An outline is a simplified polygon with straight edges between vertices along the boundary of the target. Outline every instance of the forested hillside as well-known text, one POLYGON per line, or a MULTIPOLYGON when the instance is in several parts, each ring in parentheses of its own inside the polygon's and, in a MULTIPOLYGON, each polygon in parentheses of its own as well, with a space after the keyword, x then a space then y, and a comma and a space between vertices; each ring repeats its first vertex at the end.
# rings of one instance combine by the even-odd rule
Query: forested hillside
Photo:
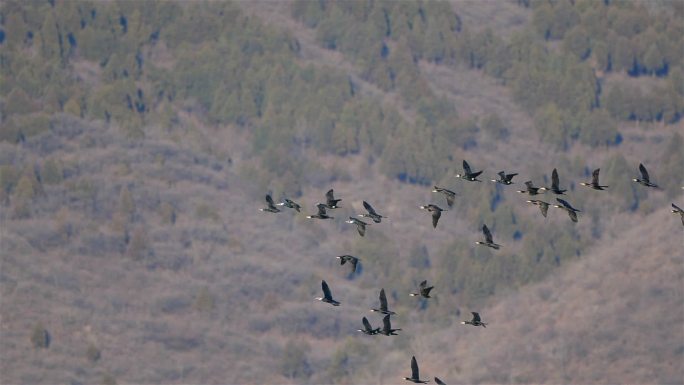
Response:
MULTIPOLYGON (((683 241, 679 218, 667 212, 672 201, 683 208, 684 164, 684 5, 675 1, 502 1, 498 3, 463 1, 192 1, 35 1, 4 1, 0 7, 0 373, 3 383, 395 383, 408 373, 410 356, 418 356, 422 371, 450 382, 497 383, 674 383, 684 376, 683 241), (518 192, 526 180, 548 187, 552 168, 557 168, 568 201, 581 210, 576 225, 564 212, 550 207, 547 219, 518 192), (364 315, 376 326, 382 321, 370 313, 383 286, 395 311, 392 324, 403 329, 398 337, 366 336, 356 332, 364 315), (362 212, 364 199, 388 218, 361 237, 344 219, 362 212), (434 230, 420 205, 435 203, 445 208, 444 196, 431 193, 433 184, 451 189, 459 195, 434 230), (331 187, 342 201, 331 222, 306 219, 331 187), (302 203, 302 212, 261 213, 266 193, 302 203), (343 305, 335 309, 315 301, 324 278, 343 305), (456 179, 463 158, 483 173, 481 184, 456 179), (435 287, 432 300, 418 300, 407 295, 425 278, 435 287), (501 251, 476 246, 484 223, 493 231, 501 251), (650 189, 632 182, 642 162, 661 189, 650 189), (489 323, 486 329, 461 328, 470 311, 479 311, 489 323), (607 192, 580 187, 597 167, 607 192), (333 257, 347 253, 362 259, 355 275, 333 257), (511 187, 489 182, 501 170, 519 173, 511 187), (602 319, 600 327, 586 321, 566 322, 569 312, 602 319)), ((550 192, 540 199, 556 203, 550 192)))

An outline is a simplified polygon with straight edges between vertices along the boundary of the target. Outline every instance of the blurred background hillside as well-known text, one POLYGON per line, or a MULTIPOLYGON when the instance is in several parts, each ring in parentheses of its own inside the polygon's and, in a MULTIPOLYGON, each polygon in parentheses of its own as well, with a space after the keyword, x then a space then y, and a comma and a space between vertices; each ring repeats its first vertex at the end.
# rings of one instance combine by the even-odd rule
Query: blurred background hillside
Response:
POLYGON ((671 202, 684 208, 684 44, 684 3, 679 1, 516 0, 486 1, 41 1, 6 0, 0 6, 0 377, 2 384, 185 384, 189 383, 396 384, 409 374, 410 356, 416 355, 424 378, 438 377, 448 383, 681 383, 684 376, 684 242, 680 218, 670 213, 671 202), (557 168, 569 202, 581 211, 577 225, 562 211, 551 208, 547 219, 517 191, 525 180, 549 186, 551 170, 557 168), (365 315, 375 327, 382 319, 368 310, 377 305, 379 288, 385 288, 400 336, 366 336, 356 331, 365 315), (453 209, 444 213, 436 230, 418 206, 433 202, 445 208, 444 196, 431 193, 433 184, 458 192, 453 209), (362 239, 344 219, 362 212, 364 199, 388 219, 370 226, 362 239), (342 201, 331 222, 306 220, 331 187, 342 201), (302 212, 261 213, 266 193, 302 203, 302 212), (470 183, 454 178, 464 159, 483 174, 484 183, 470 183), (323 278, 343 305, 336 308, 317 302, 323 278), (484 222, 503 249, 475 248, 484 222), (425 278, 435 288, 428 302, 407 296, 425 278), (355 276, 333 257, 352 253, 362 260, 355 276), (634 184, 642 162, 660 191, 634 184), (580 187, 599 166, 605 192, 580 187), (511 187, 489 182, 500 170, 519 173, 511 187), (488 324, 486 329, 458 325, 476 310, 488 324))

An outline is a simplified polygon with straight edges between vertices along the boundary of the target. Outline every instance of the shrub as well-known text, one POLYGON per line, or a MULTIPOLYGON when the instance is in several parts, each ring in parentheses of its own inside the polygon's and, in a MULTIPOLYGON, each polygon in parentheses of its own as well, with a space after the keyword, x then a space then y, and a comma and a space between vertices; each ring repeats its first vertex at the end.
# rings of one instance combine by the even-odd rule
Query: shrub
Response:
POLYGON ((46 349, 49 348, 50 342, 50 336, 49 332, 45 329, 41 323, 37 323, 33 328, 30 339, 33 347, 37 349, 44 348, 46 349))
POLYGON ((86 350, 86 356, 89 361, 93 363, 94 363, 100 360, 101 356, 101 351, 95 345, 91 343, 86 350))

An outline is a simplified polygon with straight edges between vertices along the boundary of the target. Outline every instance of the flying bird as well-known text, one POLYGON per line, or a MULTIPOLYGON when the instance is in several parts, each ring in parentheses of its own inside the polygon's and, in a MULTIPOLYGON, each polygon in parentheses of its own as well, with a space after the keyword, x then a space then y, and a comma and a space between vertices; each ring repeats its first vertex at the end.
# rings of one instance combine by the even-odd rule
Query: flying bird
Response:
POLYGON ((318 210, 317 214, 307 216, 307 218, 320 219, 334 219, 334 217, 328 216, 326 213, 326 207, 328 207, 324 204, 320 203, 317 206, 318 210))
POLYGON ((364 328, 362 329, 358 329, 359 332, 362 332, 367 335, 375 335, 379 333, 380 332, 380 328, 373 329, 366 317, 362 317, 362 321, 364 328))
POLYGON ((482 228, 483 233, 485 238, 485 242, 477 241, 476 244, 484 245, 497 250, 501 247, 497 244, 493 242, 493 238, 491 233, 485 223, 482 228))
POLYGON ((633 181, 645 186, 648 187, 658 188, 659 187, 655 184, 651 183, 650 180, 648 172, 643 164, 639 163, 639 169, 642 176, 642 179, 634 178, 633 181))
POLYGON ((272 198, 270 194, 266 194, 268 195, 264 196, 268 206, 265 208, 261 208, 260 211, 267 212, 276 213, 281 211, 276 207, 272 198))
POLYGON ((349 220, 345 221, 347 223, 354 224, 357 226, 357 230, 360 236, 365 236, 366 226, 366 225, 370 225, 370 224, 353 217, 349 217, 349 220))
POLYGON ((388 310, 388 308, 387 299, 385 294, 384 287, 380 292, 379 298, 380 302, 380 308, 378 309, 374 308, 370 310, 373 312, 379 312, 383 314, 392 315, 397 313, 388 310))
POLYGON ((343 199, 334 199, 334 194, 333 189, 330 189, 326 194, 326 207, 330 209, 335 209, 339 207, 337 203, 343 199))
POLYGON ((514 176, 518 175, 517 173, 507 174, 506 175, 504 171, 500 171, 498 174, 500 178, 498 180, 494 179, 490 180, 493 182, 500 183, 505 185, 509 185, 513 184, 512 179, 514 176))
POLYGON ((294 209, 298 212, 300 212, 301 208, 301 205, 287 198, 285 198, 283 202, 276 204, 279 206, 283 206, 294 209))
POLYGON ((676 213, 680 214, 683 226, 684 224, 684 211, 679 207, 672 203, 672 208, 673 206, 672 213, 678 214, 676 213))
POLYGON ((572 207, 569 203, 562 199, 558 198, 555 199, 562 205, 554 205, 554 207, 562 209, 566 211, 573 222, 578 222, 577 215, 576 213, 581 211, 572 207))
POLYGON ((592 181, 589 183, 582 182, 581 185, 589 187, 596 190, 605 190, 603 189, 610 187, 608 186, 603 186, 599 184, 599 176, 600 168, 595 170, 592 173, 592 181))
POLYGON ((471 173, 471 169, 469 165, 466 160, 463 160, 463 164, 464 174, 456 174, 456 176, 455 177, 463 179, 469 181, 475 181, 482 182, 476 178, 484 171, 472 172, 471 173))
POLYGON ((552 183, 551 188, 543 187, 539 190, 550 191, 558 195, 562 195, 568 190, 560 189, 559 184, 559 177, 556 168, 554 168, 552 172, 552 183))
POLYGON ((472 313, 473 317, 471 321, 462 321, 461 323, 465 325, 466 324, 472 325, 475 326, 481 326, 485 328, 486 328, 486 324, 482 322, 479 313, 475 312, 470 312, 472 313))
POLYGON ((516 192, 522 193, 526 193, 530 195, 531 196, 537 195, 544 192, 544 188, 535 187, 532 182, 533 181, 527 181, 524 183, 526 186, 526 190, 519 190, 516 192))
POLYGON ((356 273, 357 264, 359 260, 358 258, 350 255, 341 255, 343 256, 338 256, 335 258, 340 259, 340 265, 344 265, 347 261, 351 264, 352 268, 352 273, 356 273))
POLYGON ((433 286, 429 287, 427 287, 427 281, 425 280, 419 284, 419 292, 417 293, 411 293, 408 295, 413 296, 421 296, 424 298, 432 298, 428 295, 433 288, 433 286))
POLYGON ((424 384, 429 382, 429 380, 421 380, 419 376, 419 370, 417 362, 415 358, 415 356, 413 356, 411 362, 411 369, 412 373, 411 377, 404 377, 404 379, 410 381, 414 383, 420 383, 424 384))
POLYGON ((376 223, 380 223, 382 218, 388 218, 384 216, 377 213, 369 203, 365 201, 363 201, 363 205, 366 210, 367 210, 368 214, 359 214, 360 217, 366 217, 370 218, 376 223))
POLYGON ((448 207, 452 207, 455 199, 456 193, 452 191, 445 188, 441 188, 437 186, 434 186, 434 189, 431 191, 434 192, 441 193, 445 195, 448 207))
POLYGON ((315 298, 318 300, 324 302, 329 303, 334 306, 340 306, 340 303, 332 298, 332 295, 330 290, 325 280, 322 280, 322 288, 324 297, 320 298, 315 298))
POLYGON ((448 211, 437 206, 432 204, 427 204, 429 205, 420 206, 420 208, 428 211, 432 213, 432 220, 433 228, 436 228, 438 222, 442 211, 448 211))
POLYGON ((527 200, 526 202, 533 204, 538 206, 543 216, 546 218, 549 205, 549 203, 543 201, 537 200, 527 200))

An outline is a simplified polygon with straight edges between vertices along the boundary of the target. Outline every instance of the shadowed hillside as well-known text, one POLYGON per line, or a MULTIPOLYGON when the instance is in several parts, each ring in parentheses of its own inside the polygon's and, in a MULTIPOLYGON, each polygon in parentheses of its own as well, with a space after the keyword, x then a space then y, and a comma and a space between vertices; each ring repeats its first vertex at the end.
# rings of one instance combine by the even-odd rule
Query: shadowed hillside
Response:
MULTIPOLYGON (((669 210, 671 201, 682 207, 684 89, 679 87, 684 55, 670 37, 683 28, 680 5, 610 4, 593 9, 590 2, 505 2, 500 9, 484 2, 192 2, 9 2, 2 4, 0 55, 5 81, 0 82, 0 374, 3 383, 381 383, 396 383, 409 373, 410 356, 417 356, 423 376, 453 383, 677 383, 684 375, 682 225, 669 210), (582 211, 575 225, 564 212, 550 207, 547 219, 517 191, 527 179, 548 187, 552 168, 558 169, 567 200, 582 211), (376 328, 383 318, 368 311, 377 306, 380 287, 386 290, 399 336, 366 336, 357 332, 365 315, 376 328), (417 207, 432 202, 446 208, 444 196, 431 192, 433 184, 453 189, 459 195, 433 230, 430 215, 417 207), (364 199, 387 218, 368 227, 364 238, 345 219, 362 212, 364 199), (306 219, 331 187, 342 201, 328 222, 306 219), (261 212, 265 194, 300 202, 303 211, 261 212), (456 179, 464 158, 483 175, 479 184, 456 179), (650 190, 633 182, 642 162, 662 189, 650 190), (490 226, 501 251, 476 246, 483 223, 490 226), (424 279, 436 287, 428 301, 407 296, 424 279), (580 187, 599 166, 607 192, 580 187), (511 187, 490 183, 499 170, 519 173, 511 187), (355 275, 333 257, 354 254, 362 260, 355 275), (459 325, 473 310, 482 313, 487 329, 459 325), (341 307, 317 302, 326 279, 341 307), (604 30, 596 20, 610 20, 604 30)), ((553 194, 538 197, 555 204, 553 194)))

